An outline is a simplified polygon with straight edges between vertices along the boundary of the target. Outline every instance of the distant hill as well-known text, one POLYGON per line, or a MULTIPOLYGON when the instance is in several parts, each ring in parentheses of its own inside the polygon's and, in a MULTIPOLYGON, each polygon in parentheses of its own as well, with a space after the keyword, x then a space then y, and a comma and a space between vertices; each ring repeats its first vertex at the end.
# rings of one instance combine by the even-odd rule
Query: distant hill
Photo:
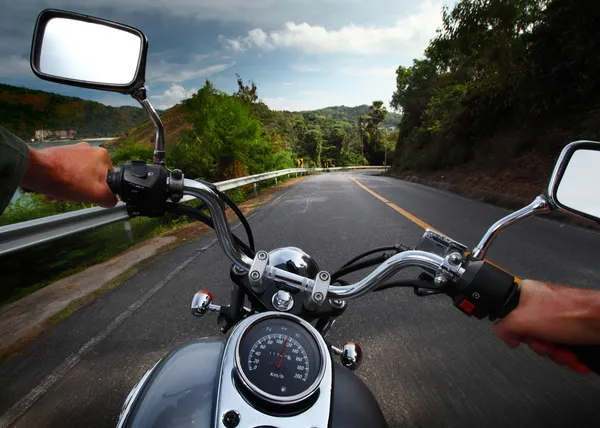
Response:
MULTIPOLYGON (((358 116, 369 114, 369 105, 361 105, 356 107, 338 106, 327 107, 322 109, 309 111, 304 111, 301 113, 309 113, 337 120, 345 121, 354 124, 356 124, 358 116)), ((401 119, 401 115, 390 111, 388 113, 384 121, 382 122, 381 127, 397 127, 401 119)))
MULTIPOLYGON (((338 106, 329 107, 317 110, 299 112, 271 111, 264 104, 262 110, 268 111, 261 118, 266 129, 272 129, 269 125, 278 122, 292 122, 299 119, 307 119, 310 115, 320 116, 337 121, 347 122, 356 126, 358 116, 368 114, 369 110, 368 104, 354 107, 338 106)), ((160 114, 162 120, 165 127, 165 142, 167 146, 177 143, 182 130, 191 128, 185 118, 182 104, 178 104, 160 114)), ((155 130, 151 122, 147 121, 123 133, 120 138, 111 141, 104 144, 105 148, 118 148, 125 144, 133 142, 143 146, 153 146, 155 137, 155 130)), ((398 113, 389 112, 381 127, 397 127, 401 117, 398 113)))
POLYGON ((119 135, 147 120, 147 116, 141 108, 127 106, 121 107, 110 107, 97 102, 64 96, 39 90, 34 90, 4 84, 0 84, 0 124, 16 135, 24 139, 32 138, 36 129, 72 129, 77 131, 80 138, 109 137, 119 135))

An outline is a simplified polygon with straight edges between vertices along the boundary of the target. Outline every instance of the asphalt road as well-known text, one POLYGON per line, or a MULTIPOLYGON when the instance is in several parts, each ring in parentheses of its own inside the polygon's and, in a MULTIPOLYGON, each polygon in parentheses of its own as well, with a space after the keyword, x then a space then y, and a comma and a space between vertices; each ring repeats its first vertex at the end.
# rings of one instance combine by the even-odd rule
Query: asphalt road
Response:
MULTIPOLYGON (((396 289, 370 295, 353 302, 331 331, 329 339, 338 345, 349 339, 359 341, 365 351, 365 361, 357 373, 371 387, 392 427, 600 427, 600 377, 576 375, 534 355, 526 349, 511 351, 490 333, 491 323, 468 318, 455 309, 447 297, 417 298, 411 291, 396 289)), ((192 294, 200 287, 214 292, 216 303, 225 302, 229 291, 228 270, 230 265, 210 234, 159 257, 124 283, 46 332, 20 355, 0 366, 0 415, 17 415, 20 409, 29 408, 13 427, 114 427, 125 395, 147 369, 174 347, 199 336, 219 334, 214 314, 199 320, 188 314, 192 294), (30 408, 31 398, 38 398, 30 408)), ((332 271, 360 252, 401 241, 416 245, 423 230, 352 181, 345 172, 310 177, 280 194, 278 199, 259 209, 250 221, 260 250, 295 245, 312 255, 322 268, 332 271)), ((506 231, 493 246, 488 258, 519 276, 594 288, 599 270, 596 260, 600 234, 533 218, 506 231)), ((448 235, 472 247, 491 224, 507 211, 415 184, 362 173, 352 173, 362 184, 448 235)))

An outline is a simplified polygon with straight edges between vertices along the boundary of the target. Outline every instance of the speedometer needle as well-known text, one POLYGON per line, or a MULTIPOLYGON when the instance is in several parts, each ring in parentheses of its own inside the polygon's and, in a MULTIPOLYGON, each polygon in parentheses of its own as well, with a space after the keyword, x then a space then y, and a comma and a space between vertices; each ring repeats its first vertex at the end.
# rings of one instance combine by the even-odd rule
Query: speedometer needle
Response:
POLYGON ((277 369, 279 369, 284 356, 287 345, 289 338, 286 338, 285 343, 284 341, 283 349, 281 353, 280 358, 277 364, 277 369))

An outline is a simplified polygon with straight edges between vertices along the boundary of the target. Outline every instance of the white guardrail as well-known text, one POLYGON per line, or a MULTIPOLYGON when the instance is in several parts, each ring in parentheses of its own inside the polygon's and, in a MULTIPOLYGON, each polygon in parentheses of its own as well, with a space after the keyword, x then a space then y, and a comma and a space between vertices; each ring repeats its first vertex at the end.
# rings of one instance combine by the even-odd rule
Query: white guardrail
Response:
MULTIPOLYGON (((77 233, 129 219, 124 202, 120 202, 113 208, 106 209, 99 207, 95 207, 37 219, 0 227, 0 256, 8 254, 77 233)), ((294 168, 264 173, 213 183, 219 190, 224 191, 251 184, 270 179, 276 179, 281 176, 314 172, 365 169, 381 169, 385 167, 367 166, 363 167, 306 168, 294 168)))

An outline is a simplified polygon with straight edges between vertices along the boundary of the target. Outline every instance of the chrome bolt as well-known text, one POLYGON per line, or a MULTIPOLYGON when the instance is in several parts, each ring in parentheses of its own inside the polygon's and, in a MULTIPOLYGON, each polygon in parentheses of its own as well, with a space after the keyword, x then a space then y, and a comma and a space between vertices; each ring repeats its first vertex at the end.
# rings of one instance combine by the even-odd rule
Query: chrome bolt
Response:
POLYGON ((290 293, 284 290, 280 290, 272 296, 272 301, 273 307, 279 311, 284 311, 282 312, 288 311, 292 308, 294 304, 294 300, 290 293))
POLYGON ((234 273, 237 275, 244 275, 246 272, 241 268, 236 265, 234 265, 233 268, 234 273))
POLYGON ((314 294, 314 300, 318 302, 319 302, 323 301, 324 297, 322 293, 318 292, 314 294))
POLYGON ((437 275, 434 280, 434 283, 438 286, 443 286, 447 284, 448 280, 445 276, 441 275, 437 275))
POLYGON ((261 251, 257 253, 257 256, 259 260, 266 260, 268 256, 268 255, 265 251, 261 251))
POLYGON ((453 265, 459 265, 462 261, 462 256, 458 253, 453 253, 449 255, 448 261, 453 265))
POLYGON ((347 304, 347 302, 343 300, 339 300, 331 299, 330 302, 331 306, 338 309, 344 308, 347 304))
POLYGON ((326 272, 321 272, 319 276, 319 277, 322 281, 326 281, 329 280, 329 274, 326 272))
POLYGON ((255 270, 250 272, 250 279, 256 281, 260 279, 260 273, 257 271, 255 270))

